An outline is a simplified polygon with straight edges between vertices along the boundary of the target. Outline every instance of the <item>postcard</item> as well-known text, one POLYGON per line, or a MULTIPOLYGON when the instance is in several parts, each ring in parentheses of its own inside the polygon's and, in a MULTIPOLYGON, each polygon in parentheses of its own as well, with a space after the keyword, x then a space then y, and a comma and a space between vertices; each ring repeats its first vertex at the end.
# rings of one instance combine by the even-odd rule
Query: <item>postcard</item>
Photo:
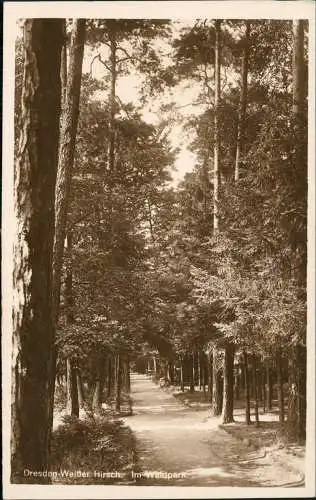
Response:
POLYGON ((234 1, 4 2, 3 130, 2 361, 3 377, 3 471, 5 499, 174 498, 252 498, 313 497, 315 493, 315 11, 310 1, 234 1))

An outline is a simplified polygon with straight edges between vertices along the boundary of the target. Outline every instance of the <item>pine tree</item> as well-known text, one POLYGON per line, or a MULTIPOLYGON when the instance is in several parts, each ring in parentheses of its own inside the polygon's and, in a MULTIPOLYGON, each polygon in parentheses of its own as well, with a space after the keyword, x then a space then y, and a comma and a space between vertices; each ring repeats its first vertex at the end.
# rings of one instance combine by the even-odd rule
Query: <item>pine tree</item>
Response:
POLYGON ((60 84, 60 72, 62 37, 62 20, 48 19, 30 19, 25 21, 24 30, 24 71, 22 97, 21 135, 15 163, 15 185, 16 239, 14 247, 14 283, 15 297, 13 313, 12 406, 12 428, 11 432, 12 454, 12 482, 47 482, 47 478, 24 478, 23 469, 46 470, 49 464, 50 422, 52 379, 53 368, 52 349, 54 338, 54 326, 52 307, 52 268, 54 225, 54 189, 56 178, 58 151, 59 123, 61 91, 60 84))

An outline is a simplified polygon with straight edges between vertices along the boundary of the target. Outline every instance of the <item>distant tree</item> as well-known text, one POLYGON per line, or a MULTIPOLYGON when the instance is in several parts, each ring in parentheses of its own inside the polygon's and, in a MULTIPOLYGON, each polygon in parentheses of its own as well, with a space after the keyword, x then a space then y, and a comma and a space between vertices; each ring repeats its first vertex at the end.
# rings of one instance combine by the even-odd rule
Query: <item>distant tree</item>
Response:
POLYGON ((97 49, 103 46, 107 46, 109 55, 107 59, 102 58, 100 52, 93 58, 91 65, 96 60, 103 65, 106 71, 105 78, 110 83, 108 117, 108 136, 107 169, 114 176, 116 175, 115 168, 116 136, 115 120, 119 110, 125 107, 117 95, 117 83, 120 76, 128 73, 133 69, 137 69, 142 73, 152 73, 151 78, 159 68, 159 58, 150 43, 154 39, 167 36, 169 32, 169 21, 164 20, 110 19, 99 19, 97 20, 91 20, 88 25, 88 42, 97 49))
POLYGON ((241 75, 241 81, 240 100, 239 109, 238 124, 237 139, 236 148, 235 171, 235 181, 237 182, 239 179, 239 171, 240 163, 242 159, 243 150, 245 130, 246 109, 247 99, 248 77, 249 53, 250 24, 250 22, 246 20, 245 35, 243 42, 242 66, 241 75))

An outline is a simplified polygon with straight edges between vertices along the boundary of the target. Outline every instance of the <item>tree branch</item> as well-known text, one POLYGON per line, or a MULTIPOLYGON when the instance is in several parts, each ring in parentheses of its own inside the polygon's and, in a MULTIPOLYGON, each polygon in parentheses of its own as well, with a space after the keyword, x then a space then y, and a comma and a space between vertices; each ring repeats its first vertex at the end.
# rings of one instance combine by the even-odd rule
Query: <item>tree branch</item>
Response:
POLYGON ((105 66, 107 70, 111 72, 111 68, 108 66, 106 62, 101 59, 101 57, 100 53, 93 57, 93 58, 90 64, 90 75, 92 72, 92 68, 93 64, 96 59, 103 65, 105 66))
POLYGON ((102 44, 106 45, 107 46, 111 49, 111 44, 110 43, 103 40, 102 39, 102 44))
POLYGON ((131 119, 131 116, 127 110, 127 106, 123 104, 123 103, 120 98, 116 95, 115 98, 119 103, 121 107, 126 114, 129 119, 131 119))
POLYGON ((92 69, 94 61, 98 58, 98 56, 94 56, 90 64, 90 74, 92 74, 92 69))
POLYGON ((121 50, 126 56, 125 58, 117 60, 118 63, 126 60, 130 60, 133 61, 133 60, 137 61, 141 63, 143 61, 137 57, 129 54, 126 49, 125 49, 121 47, 117 47, 117 50, 121 50))
POLYGON ((118 59, 117 59, 116 63, 117 61, 117 65, 118 64, 127 60, 133 60, 133 58, 131 57, 124 57, 126 58, 118 59))
POLYGON ((132 57, 127 51, 127 50, 121 47, 117 47, 117 50, 121 50, 127 57, 128 59, 132 59, 132 57))

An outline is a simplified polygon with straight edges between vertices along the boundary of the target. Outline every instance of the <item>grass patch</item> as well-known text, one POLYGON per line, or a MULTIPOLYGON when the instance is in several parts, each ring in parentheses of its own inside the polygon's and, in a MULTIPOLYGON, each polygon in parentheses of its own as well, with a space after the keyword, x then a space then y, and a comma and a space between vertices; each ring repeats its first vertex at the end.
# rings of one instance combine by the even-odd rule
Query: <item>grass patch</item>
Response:
POLYGON ((187 391, 183 392, 177 392, 173 394, 176 399, 185 405, 196 410, 204 410, 210 407, 209 396, 208 392, 200 391, 195 391, 193 392, 187 391))
POLYGON ((123 484, 130 481, 130 471, 134 468, 136 460, 136 442, 132 431, 119 420, 110 419, 104 413, 98 418, 83 420, 68 416, 63 418, 63 422, 52 434, 52 462, 51 469, 58 472, 57 477, 52 478, 55 484, 123 484))
POLYGON ((262 421, 264 422, 260 422, 260 426, 258 428, 253 422, 250 426, 242 422, 234 423, 230 424, 220 425, 220 427, 236 439, 242 441, 250 447, 254 449, 258 449, 262 447, 267 447, 271 446, 277 442, 277 438, 280 427, 279 422, 262 421))

